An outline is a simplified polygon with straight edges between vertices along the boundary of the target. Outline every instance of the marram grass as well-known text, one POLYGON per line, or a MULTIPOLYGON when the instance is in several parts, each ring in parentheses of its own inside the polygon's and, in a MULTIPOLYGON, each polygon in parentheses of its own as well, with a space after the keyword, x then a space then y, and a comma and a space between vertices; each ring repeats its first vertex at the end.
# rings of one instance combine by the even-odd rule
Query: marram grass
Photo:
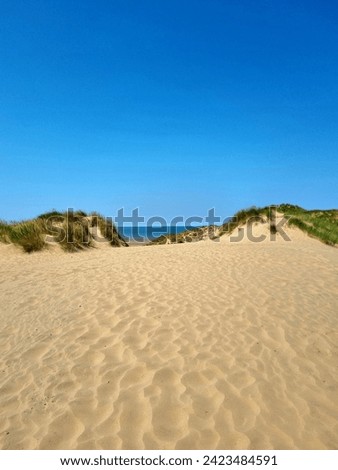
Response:
MULTIPOLYGON (((84 211, 77 211, 71 214, 63 213, 54 210, 40 215, 35 219, 19 222, 8 223, 0 220, 0 242, 8 244, 13 244, 22 248, 25 252, 30 253, 36 251, 41 251, 53 243, 58 243, 65 252, 74 252, 93 247, 97 238, 93 232, 93 222, 94 216, 88 216, 84 211)), ((98 221, 102 235, 99 241, 107 241, 113 246, 126 246, 127 244, 117 231, 111 219, 106 219, 100 214, 98 221)))
MULTIPOLYGON (((278 234, 278 226, 273 218, 276 211, 284 215, 288 220, 287 224, 290 226, 295 226, 310 236, 317 239, 326 244, 333 246, 338 245, 338 210, 334 209, 330 210, 306 210, 298 206, 289 204, 282 204, 273 206, 259 207, 252 207, 240 210, 224 224, 218 227, 218 234, 213 238, 217 238, 226 234, 230 234, 239 226, 246 223, 252 223, 269 222, 269 227, 272 234, 278 234)), ((206 234, 207 227, 199 228, 196 235, 196 230, 188 230, 179 234, 163 235, 151 242, 151 244, 180 243, 196 241, 204 238, 206 234)))

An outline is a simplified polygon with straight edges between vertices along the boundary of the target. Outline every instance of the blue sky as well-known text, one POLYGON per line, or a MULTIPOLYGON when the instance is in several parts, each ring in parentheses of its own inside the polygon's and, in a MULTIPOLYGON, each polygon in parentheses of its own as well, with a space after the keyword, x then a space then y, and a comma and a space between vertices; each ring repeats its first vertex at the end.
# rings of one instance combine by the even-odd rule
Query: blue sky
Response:
POLYGON ((69 207, 100 211, 112 216, 123 206, 127 212, 138 206, 145 217, 156 215, 167 217, 196 215, 205 216, 208 209, 214 207, 218 215, 224 217, 243 207, 289 202, 309 208, 337 208, 338 165, 338 5, 335 1, 199 0, 142 1, 126 0, 99 1, 3 0, 1 4, 0 31, 0 218, 11 220, 31 217, 52 208, 63 209, 69 207))

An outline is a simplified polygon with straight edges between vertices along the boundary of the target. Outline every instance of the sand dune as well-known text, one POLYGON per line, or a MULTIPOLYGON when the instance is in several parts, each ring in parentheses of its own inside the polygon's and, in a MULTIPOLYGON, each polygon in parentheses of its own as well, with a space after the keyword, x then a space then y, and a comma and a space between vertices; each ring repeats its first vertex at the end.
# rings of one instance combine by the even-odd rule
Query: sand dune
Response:
POLYGON ((0 447, 4 449, 337 449, 338 421, 338 250, 311 239, 294 229, 290 234, 292 241, 253 243, 245 239, 240 243, 232 243, 224 236, 220 242, 204 241, 198 243, 113 249, 102 248, 71 255, 56 252, 25 255, 8 246, 0 246, 0 447))

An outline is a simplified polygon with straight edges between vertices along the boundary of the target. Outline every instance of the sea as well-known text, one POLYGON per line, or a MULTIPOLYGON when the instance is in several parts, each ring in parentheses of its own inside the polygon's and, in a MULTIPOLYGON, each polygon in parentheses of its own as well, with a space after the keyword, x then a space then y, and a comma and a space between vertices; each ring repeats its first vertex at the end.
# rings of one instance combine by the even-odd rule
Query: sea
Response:
POLYGON ((177 234, 184 231, 188 228, 184 226, 163 226, 159 227, 143 226, 126 226, 120 227, 119 225, 118 231, 123 238, 128 242, 149 242, 162 235, 173 234, 177 234))

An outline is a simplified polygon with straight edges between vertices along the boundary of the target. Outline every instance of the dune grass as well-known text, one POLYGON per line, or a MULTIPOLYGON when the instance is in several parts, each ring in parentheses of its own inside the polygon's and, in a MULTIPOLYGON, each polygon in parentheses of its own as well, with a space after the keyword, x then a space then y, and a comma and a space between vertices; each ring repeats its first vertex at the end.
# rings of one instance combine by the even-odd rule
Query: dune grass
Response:
POLYGON ((65 218, 60 226, 61 227, 57 227, 59 234, 55 237, 55 241, 58 242, 63 249, 68 252, 74 252, 88 248, 93 247, 93 238, 89 230, 89 225, 88 221, 82 217, 77 217, 77 216, 70 219, 67 217, 65 218))
POLYGON ((226 234, 230 235, 240 225, 256 223, 268 223, 270 232, 273 236, 278 234, 278 225, 276 222, 276 212, 281 213, 288 219, 287 224, 290 226, 295 226, 310 236, 332 246, 338 245, 338 210, 334 209, 328 210, 306 210, 297 205, 283 204, 270 206, 260 207, 253 206, 239 211, 222 225, 216 229, 208 231, 208 227, 185 231, 178 234, 164 235, 152 241, 151 244, 180 243, 198 241, 208 237, 214 239, 226 234))
MULTIPOLYGON (((110 245, 116 247, 129 245, 118 232, 111 218, 106 218, 101 214, 94 212, 88 215, 85 211, 61 212, 53 210, 40 215, 34 219, 25 221, 8 223, 0 220, 0 242, 18 246, 28 253, 44 249, 51 243, 58 243, 66 252, 74 252, 95 246, 95 242, 108 241, 110 245)), ((213 239, 226 234, 231 234, 235 228, 245 223, 268 222, 271 233, 275 234, 279 232, 274 219, 274 211, 284 214, 288 219, 288 225, 297 227, 310 236, 332 246, 338 245, 338 210, 334 209, 328 210, 305 210, 299 206, 288 204, 281 204, 277 206, 252 207, 238 211, 235 215, 220 227, 197 227, 178 234, 163 235, 154 240, 149 244, 181 243, 198 241, 208 237, 213 239)))
POLYGON ((310 236, 320 240, 324 243, 333 246, 338 244, 338 210, 334 209, 328 210, 306 210, 298 206, 293 206, 289 204, 282 204, 277 209, 289 218, 288 225, 297 227, 310 236))
POLYGON ((239 226, 246 223, 264 222, 265 218, 269 220, 270 214, 269 207, 265 207, 261 208, 259 207, 253 206, 246 209, 243 209, 237 212, 227 221, 220 227, 220 231, 219 236, 225 235, 226 234, 230 234, 239 226))
POLYGON ((227 224, 222 225, 221 234, 230 233, 238 226, 248 222, 263 221, 266 219, 269 223, 269 229, 272 234, 279 233, 275 222, 274 213, 277 211, 287 217, 289 226, 295 226, 309 235, 329 245, 333 246, 338 244, 338 210, 306 210, 296 205, 284 204, 273 206, 268 206, 259 208, 254 206, 250 208, 241 210, 234 215, 227 224))
POLYGON ((94 212, 90 214, 91 216, 91 226, 96 229, 96 236, 97 240, 100 237, 108 241, 109 241, 110 245, 114 247, 124 246, 128 246, 128 244, 124 239, 119 233, 114 223, 113 222, 111 217, 105 217, 101 214, 97 212, 94 212))
POLYGON ((7 243, 12 243, 23 248, 24 251, 28 253, 41 250, 45 247, 44 232, 45 225, 43 221, 37 220, 31 220, 13 224, 1 223, 0 226, 0 241, 7 243))
POLYGON ((11 229, 10 225, 7 222, 0 220, 0 242, 8 244, 9 243, 11 243, 10 235, 11 229))
POLYGON ((188 243, 200 241, 209 238, 213 239, 218 238, 218 228, 213 225, 209 225, 211 226, 192 227, 182 232, 178 233, 164 234, 156 238, 149 243, 151 245, 156 245, 170 243, 188 243))
POLYGON ((62 218, 64 217, 64 213, 58 211, 54 209, 51 210, 51 211, 41 214, 38 217, 37 215, 37 219, 43 219, 58 218, 62 218))
MULTIPOLYGON (((0 242, 9 244, 10 243, 22 248, 25 252, 29 253, 42 250, 52 243, 58 243, 65 252, 74 252, 95 246, 95 237, 92 231, 93 225, 92 221, 93 217, 87 215, 84 211, 66 212, 61 212, 53 210, 40 215, 35 219, 19 222, 8 223, 4 221, 0 221, 0 242)), ((97 241, 109 241, 112 246, 127 246, 126 242, 118 233, 111 219, 107 219, 100 215, 97 220, 104 238, 97 241)))

